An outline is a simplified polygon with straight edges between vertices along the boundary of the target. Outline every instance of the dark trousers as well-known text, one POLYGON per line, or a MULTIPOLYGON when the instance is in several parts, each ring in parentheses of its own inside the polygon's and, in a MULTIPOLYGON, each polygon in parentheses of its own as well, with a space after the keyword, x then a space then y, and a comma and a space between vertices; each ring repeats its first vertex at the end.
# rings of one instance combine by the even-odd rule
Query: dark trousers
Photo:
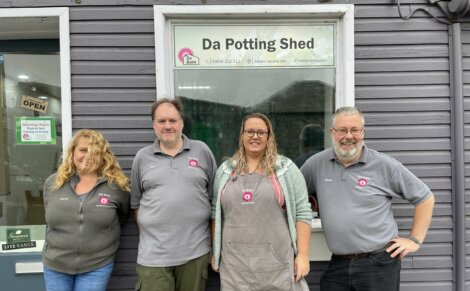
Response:
POLYGON ((333 255, 326 272, 321 277, 320 281, 321 291, 399 291, 400 278, 401 260, 397 257, 392 259, 386 251, 381 251, 360 258, 348 259, 343 258, 333 255))

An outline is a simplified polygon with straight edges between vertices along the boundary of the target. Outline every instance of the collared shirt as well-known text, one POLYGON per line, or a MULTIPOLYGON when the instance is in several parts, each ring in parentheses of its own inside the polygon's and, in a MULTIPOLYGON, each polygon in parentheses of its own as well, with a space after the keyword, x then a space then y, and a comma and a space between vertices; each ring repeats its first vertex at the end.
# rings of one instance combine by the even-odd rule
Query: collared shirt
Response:
POLYGON ((306 180, 309 193, 317 195, 324 234, 329 248, 334 254, 347 254, 369 252, 379 249, 392 239, 397 236, 398 230, 391 207, 392 198, 399 198, 404 199, 415 205, 427 199, 431 194, 429 187, 425 184, 399 162, 393 158, 364 146, 362 156, 356 164, 345 167, 337 160, 333 149, 328 149, 312 157, 302 166, 301 170, 306 180))
POLYGON ((184 136, 182 150, 173 157, 168 155, 161 151, 158 139, 154 144, 141 149, 136 155, 132 168, 131 208, 139 209, 138 218, 140 237, 137 262, 141 265, 151 267, 163 267, 181 265, 194 258, 202 256, 210 251, 210 237, 209 224, 213 182, 216 169, 215 159, 207 145, 200 141, 191 140, 184 136))

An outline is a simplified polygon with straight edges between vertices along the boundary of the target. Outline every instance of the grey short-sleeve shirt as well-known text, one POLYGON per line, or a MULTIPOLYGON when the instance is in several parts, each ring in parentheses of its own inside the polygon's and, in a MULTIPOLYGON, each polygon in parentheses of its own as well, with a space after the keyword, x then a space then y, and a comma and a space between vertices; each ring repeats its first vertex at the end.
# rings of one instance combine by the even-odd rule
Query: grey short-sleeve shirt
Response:
POLYGON ((131 208, 139 209, 138 218, 140 237, 137 262, 141 265, 151 267, 163 267, 181 265, 192 259, 202 256, 210 251, 210 237, 209 224, 211 209, 212 190, 216 168, 216 162, 208 146, 201 141, 191 140, 184 136, 184 142, 182 150, 174 158, 165 154, 160 150, 158 139, 154 144, 141 149, 136 155, 132 168, 131 178, 132 182, 131 199, 131 208))
POLYGON ((361 158, 358 163, 345 168, 341 163, 336 160, 334 150, 330 148, 312 157, 302 166, 301 170, 306 180, 309 193, 317 196, 323 229, 329 249, 336 254, 346 254, 370 252, 381 248, 398 234, 398 229, 392 213, 391 202, 393 197, 403 198, 416 205, 428 198, 431 192, 428 186, 407 169, 399 162, 391 157, 365 147, 361 158))

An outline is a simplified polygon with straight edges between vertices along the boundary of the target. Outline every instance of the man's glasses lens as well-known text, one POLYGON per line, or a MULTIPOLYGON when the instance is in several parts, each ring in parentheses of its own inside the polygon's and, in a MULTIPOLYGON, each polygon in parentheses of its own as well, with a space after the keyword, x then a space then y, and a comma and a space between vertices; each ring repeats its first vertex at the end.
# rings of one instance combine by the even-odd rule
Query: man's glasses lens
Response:
POLYGON ((348 132, 351 132, 352 135, 358 135, 362 133, 363 132, 363 128, 361 129, 354 128, 349 130, 350 129, 341 128, 339 129, 333 128, 337 133, 338 134, 342 136, 347 135, 348 132))

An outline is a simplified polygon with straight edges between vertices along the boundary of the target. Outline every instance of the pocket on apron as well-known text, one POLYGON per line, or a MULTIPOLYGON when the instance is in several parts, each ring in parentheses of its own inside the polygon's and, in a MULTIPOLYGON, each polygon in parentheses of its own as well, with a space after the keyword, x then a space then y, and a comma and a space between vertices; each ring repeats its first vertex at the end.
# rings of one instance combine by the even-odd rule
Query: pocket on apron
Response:
POLYGON ((224 271, 224 277, 231 278, 232 284, 240 286, 247 283, 253 290, 286 291, 292 289, 293 278, 290 278, 289 266, 289 262, 282 259, 275 251, 271 243, 258 243, 260 244, 227 242, 222 249, 222 262, 227 267, 224 271))
POLYGON ((281 269, 288 265, 288 262, 282 259, 275 251, 271 243, 261 243, 257 244, 247 243, 243 243, 227 242, 222 250, 222 256, 224 263, 242 271, 273 271, 281 269))

